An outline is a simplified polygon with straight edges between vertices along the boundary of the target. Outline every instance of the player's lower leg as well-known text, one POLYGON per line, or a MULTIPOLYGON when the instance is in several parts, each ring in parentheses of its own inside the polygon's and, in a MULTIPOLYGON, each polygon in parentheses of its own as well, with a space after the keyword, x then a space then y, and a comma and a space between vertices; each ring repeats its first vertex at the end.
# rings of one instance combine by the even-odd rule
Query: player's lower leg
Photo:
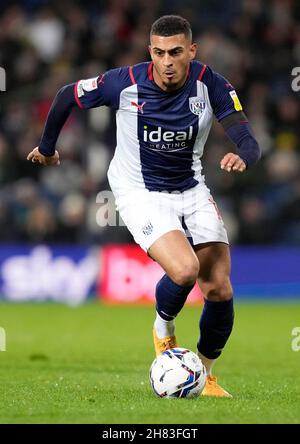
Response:
POLYGON ((202 394, 204 396, 210 396, 231 397, 231 395, 218 385, 215 377, 211 374, 213 366, 216 360, 220 355, 232 331, 234 316, 233 303, 233 299, 222 301, 213 301, 205 300, 204 306, 200 321, 200 338, 197 345, 199 357, 200 357, 207 371, 207 382, 202 394))
POLYGON ((174 336, 175 334, 175 319, 169 320, 170 321, 163 319, 157 312, 156 317, 154 324, 154 327, 156 334, 159 339, 161 339, 168 336, 174 336))
POLYGON ((183 307, 188 295, 195 284, 189 285, 181 285, 177 284, 166 275, 165 274, 156 286, 156 310, 157 314, 153 330, 153 335, 155 350, 157 355, 170 348, 178 346, 175 335, 175 318, 182 308, 183 307))
POLYGON ((198 351, 198 355, 200 358, 206 370, 206 374, 209 375, 213 374, 212 373, 212 368, 214 364, 216 361, 216 359, 209 359, 202 354, 198 351))

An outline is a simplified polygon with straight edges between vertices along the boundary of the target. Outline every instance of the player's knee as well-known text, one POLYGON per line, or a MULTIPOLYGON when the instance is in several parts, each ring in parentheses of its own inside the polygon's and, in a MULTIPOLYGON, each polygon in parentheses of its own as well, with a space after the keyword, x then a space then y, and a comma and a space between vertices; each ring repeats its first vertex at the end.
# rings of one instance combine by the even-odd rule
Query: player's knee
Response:
POLYGON ((224 278, 216 279, 212 284, 210 290, 208 291, 207 298, 216 301, 229 301, 233 296, 233 291, 231 283, 229 278, 228 277, 224 278))
POLYGON ((178 284, 178 285, 185 286, 191 285, 195 283, 199 273, 199 264, 198 260, 193 260, 193 261, 182 263, 176 267, 173 274, 173 278, 174 282, 178 284))

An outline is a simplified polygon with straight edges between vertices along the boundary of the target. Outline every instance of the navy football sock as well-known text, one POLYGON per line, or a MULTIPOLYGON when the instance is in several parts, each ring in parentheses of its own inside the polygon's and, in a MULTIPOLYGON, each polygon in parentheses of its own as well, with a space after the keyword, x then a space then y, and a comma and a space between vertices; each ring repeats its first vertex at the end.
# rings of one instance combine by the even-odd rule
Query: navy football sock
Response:
POLYGON ((200 329, 200 338, 197 344, 198 351, 204 356, 209 359, 215 359, 219 357, 231 333, 233 325, 234 316, 233 299, 230 300, 217 302, 205 300, 204 306, 199 325, 200 329))
POLYGON ((167 321, 174 319, 181 310, 184 305, 188 295, 193 288, 194 284, 187 286, 183 286, 179 285, 174 282, 165 274, 162 278, 157 284, 156 289, 156 309, 161 318, 167 321))

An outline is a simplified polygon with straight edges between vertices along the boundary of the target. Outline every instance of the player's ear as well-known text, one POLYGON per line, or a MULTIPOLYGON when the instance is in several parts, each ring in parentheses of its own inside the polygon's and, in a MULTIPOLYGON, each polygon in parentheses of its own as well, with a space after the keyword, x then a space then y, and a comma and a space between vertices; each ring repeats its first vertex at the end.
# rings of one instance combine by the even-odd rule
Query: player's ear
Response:
POLYGON ((151 60, 152 58, 152 52, 151 45, 148 45, 148 49, 150 54, 151 60))
POLYGON ((197 45, 196 43, 192 43, 190 46, 190 57, 192 61, 196 56, 197 50, 197 45))

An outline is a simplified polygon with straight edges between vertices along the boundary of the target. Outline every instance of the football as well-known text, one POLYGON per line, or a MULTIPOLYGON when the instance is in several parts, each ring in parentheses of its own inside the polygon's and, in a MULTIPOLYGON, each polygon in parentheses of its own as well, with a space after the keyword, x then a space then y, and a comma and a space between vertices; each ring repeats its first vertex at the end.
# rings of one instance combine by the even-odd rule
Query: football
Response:
POLYGON ((190 398, 200 395, 204 388, 206 380, 206 373, 204 365, 198 356, 190 350, 185 348, 172 348, 160 354, 153 362, 151 366, 149 375, 152 388, 155 394, 160 397, 171 398, 190 398))

